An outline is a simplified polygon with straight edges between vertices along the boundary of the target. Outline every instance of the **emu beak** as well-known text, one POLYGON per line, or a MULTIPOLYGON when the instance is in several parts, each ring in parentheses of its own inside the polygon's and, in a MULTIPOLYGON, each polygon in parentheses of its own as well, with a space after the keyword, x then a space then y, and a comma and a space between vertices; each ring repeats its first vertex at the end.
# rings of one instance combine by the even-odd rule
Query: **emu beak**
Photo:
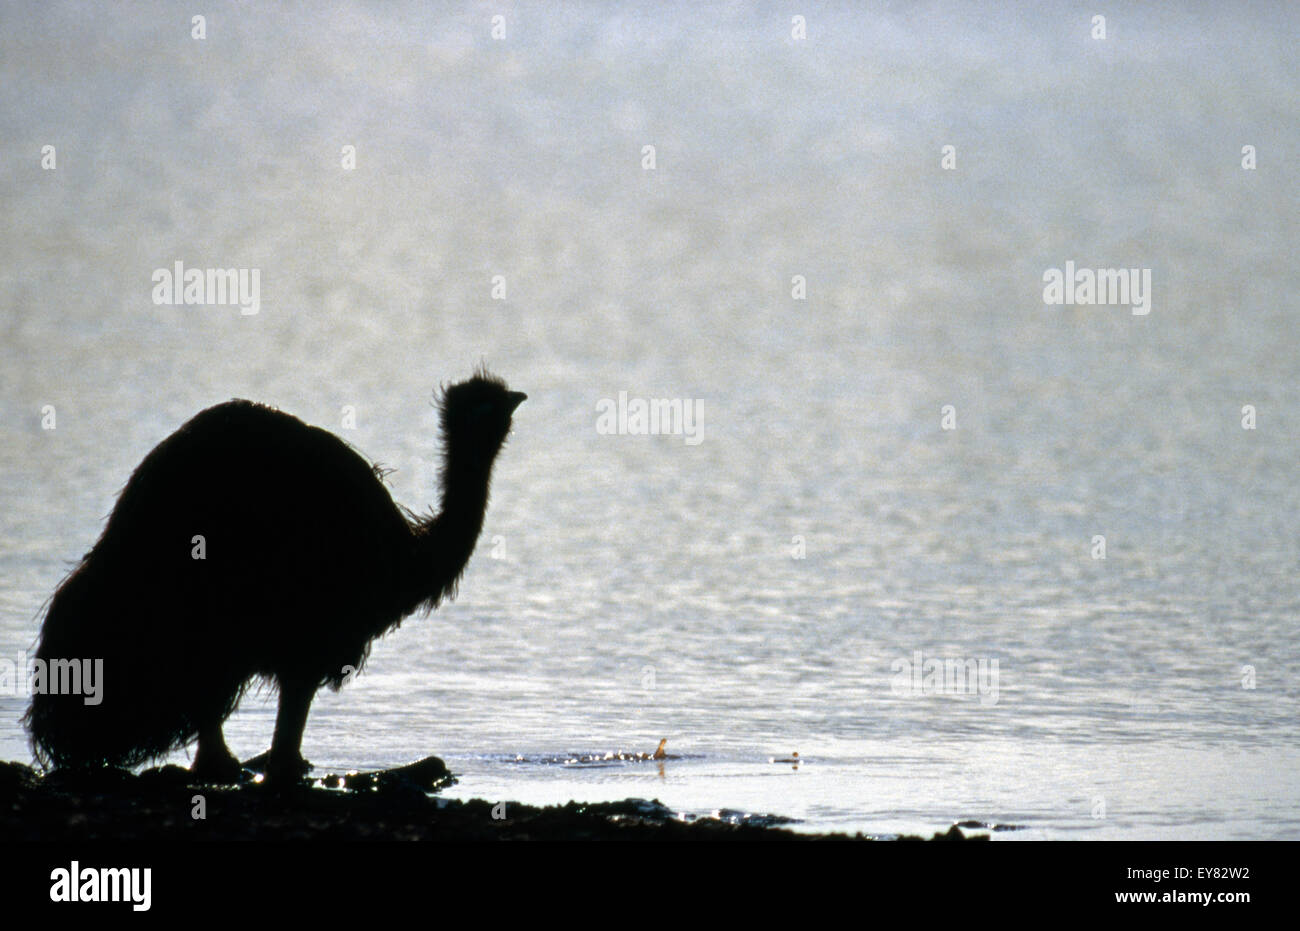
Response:
POLYGON ((509 400, 509 408, 511 413, 528 397, 524 392, 510 391, 507 396, 509 400))

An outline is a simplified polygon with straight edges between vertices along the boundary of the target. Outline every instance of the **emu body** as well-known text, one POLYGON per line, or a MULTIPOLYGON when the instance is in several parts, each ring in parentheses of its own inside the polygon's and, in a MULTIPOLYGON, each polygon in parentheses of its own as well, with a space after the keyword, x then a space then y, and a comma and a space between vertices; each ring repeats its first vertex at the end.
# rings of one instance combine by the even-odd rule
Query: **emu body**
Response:
POLYGON ((322 685, 338 689, 351 670, 361 668, 371 642, 410 614, 452 596, 482 528, 493 462, 510 428, 511 414, 525 396, 484 372, 446 390, 440 404, 444 451, 440 509, 422 519, 395 505, 377 469, 337 436, 271 408, 238 399, 202 411, 149 453, 127 482, 97 544, 57 588, 43 622, 37 659, 102 657, 104 671, 100 704, 88 706, 79 695, 36 694, 26 716, 36 757, 49 766, 135 765, 199 740, 193 768, 202 775, 224 780, 238 774, 238 763, 225 745, 220 728, 250 684, 260 678, 279 686, 279 712, 266 770, 272 778, 297 777, 304 768, 299 747, 312 697, 322 685))

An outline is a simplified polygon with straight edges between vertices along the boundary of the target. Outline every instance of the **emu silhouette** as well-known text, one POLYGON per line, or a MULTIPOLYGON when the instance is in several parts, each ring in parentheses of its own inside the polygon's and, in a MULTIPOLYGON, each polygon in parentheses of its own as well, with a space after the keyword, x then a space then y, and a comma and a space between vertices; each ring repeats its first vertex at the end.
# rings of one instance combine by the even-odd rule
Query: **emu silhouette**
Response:
POLYGON ((412 613, 452 597, 482 529, 493 463, 506 438, 514 410, 527 396, 482 370, 445 390, 439 401, 443 454, 439 511, 423 518, 395 505, 377 469, 337 436, 272 408, 238 399, 203 410, 150 452, 130 477, 97 544, 55 590, 42 624, 38 660, 103 658, 103 681, 99 704, 88 704, 82 695, 36 693, 25 717, 35 755, 45 767, 138 765, 198 740, 192 769, 200 778, 230 782, 241 768, 223 740, 222 725, 249 686, 260 679, 279 686, 279 709, 265 769, 270 780, 297 779, 308 769, 299 751, 311 700, 322 685, 336 689, 367 657, 370 643, 412 613))

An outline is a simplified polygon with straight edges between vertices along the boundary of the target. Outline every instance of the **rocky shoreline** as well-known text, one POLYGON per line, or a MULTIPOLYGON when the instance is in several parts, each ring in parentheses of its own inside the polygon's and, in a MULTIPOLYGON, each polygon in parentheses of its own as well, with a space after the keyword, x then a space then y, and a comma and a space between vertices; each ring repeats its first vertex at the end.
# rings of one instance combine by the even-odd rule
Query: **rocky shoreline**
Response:
MULTIPOLYGON (((136 774, 126 771, 56 772, 43 776, 22 763, 0 762, 0 841, 338 841, 643 840, 652 841, 701 840, 763 841, 870 840, 866 835, 816 834, 792 831, 790 819, 722 810, 711 817, 685 818, 655 800, 629 799, 623 801, 538 807, 511 802, 442 799, 434 793, 456 781, 439 758, 431 757, 405 767, 379 772, 332 775, 283 790, 253 782, 237 786, 193 785, 188 771, 173 765, 136 774)), ((988 835, 969 836, 955 825, 933 840, 986 840, 988 835)))

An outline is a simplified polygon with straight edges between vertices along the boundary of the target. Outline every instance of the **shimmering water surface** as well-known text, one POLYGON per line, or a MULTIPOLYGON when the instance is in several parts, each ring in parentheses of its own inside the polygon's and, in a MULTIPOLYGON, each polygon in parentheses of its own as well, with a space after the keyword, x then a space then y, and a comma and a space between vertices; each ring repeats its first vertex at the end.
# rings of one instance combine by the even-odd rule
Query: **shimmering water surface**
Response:
MULTIPOLYGON (((1104 42, 1089 38, 1091 11, 1064 4, 810 5, 806 41, 792 40, 789 10, 755 6, 457 5, 333 3, 302 10, 208 3, 206 40, 190 38, 192 9, 138 2, 94 11, 63 3, 0 5, 0 651, 17 664, 33 642, 42 601, 95 538, 131 468, 197 409, 238 395, 268 402, 333 430, 352 404, 357 426, 342 435, 387 467, 396 500, 419 509, 435 499, 438 446, 430 389, 485 360, 529 396, 498 465, 484 537, 455 602, 388 635, 352 686, 317 698, 302 749, 320 769, 386 766, 438 753, 462 779, 448 794, 539 803, 652 796, 689 813, 728 808, 796 816, 808 830, 932 831, 962 818, 1023 826, 998 838, 1294 838, 1300 835, 1300 592, 1296 206, 1297 7, 1283 4, 1115 10, 1104 42), (1043 304, 1042 274, 1065 264, 1152 269, 1152 310, 1043 304), (153 304, 151 273, 173 264, 261 269, 261 310, 153 304), (598 433, 596 404, 619 395, 698 399, 702 440, 598 433), (895 689, 896 667, 922 657, 998 662, 997 700, 895 689), (650 752, 663 736, 676 760, 565 763, 618 750, 650 752), (57 169, 41 170, 43 145, 56 146, 57 169), (1242 146, 1255 146, 1259 168, 1242 170, 1242 146), (491 16, 505 12, 506 38, 493 40, 491 16), (956 170, 940 167, 943 145, 956 146, 956 170), (792 276, 805 276, 807 300, 792 300, 792 276)), ((265 695, 249 697, 226 731, 240 756, 266 748, 275 710, 265 695)), ((25 697, 0 693, 0 758, 30 759, 18 721, 25 697)))

